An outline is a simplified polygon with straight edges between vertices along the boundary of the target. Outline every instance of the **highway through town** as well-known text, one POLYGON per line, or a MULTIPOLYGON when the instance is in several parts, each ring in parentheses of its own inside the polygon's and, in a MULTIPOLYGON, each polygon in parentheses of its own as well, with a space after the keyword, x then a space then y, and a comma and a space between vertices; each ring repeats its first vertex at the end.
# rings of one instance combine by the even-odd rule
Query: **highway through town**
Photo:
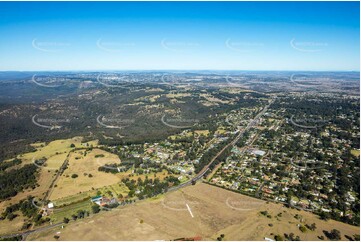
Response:
POLYGON ((240 130, 239 129, 239 134, 235 137, 233 141, 228 144, 214 156, 206 166, 196 175, 189 181, 186 182, 178 186, 170 188, 168 191, 172 191, 177 190, 186 186, 190 185, 194 182, 201 179, 206 173, 209 169, 209 168, 213 163, 226 149, 235 145, 238 141, 244 134, 247 131, 256 125, 260 119, 268 109, 270 105, 274 102, 275 99, 271 99, 267 105, 265 106, 261 112, 257 114, 255 118, 251 120, 251 122, 244 129, 240 130))
MULTIPOLYGON (((247 131, 256 125, 260 119, 268 109, 270 105, 274 102, 274 99, 271 99, 267 105, 265 106, 261 112, 257 114, 255 118, 251 120, 251 122, 244 129, 240 130, 239 131, 238 135, 233 139, 233 141, 228 144, 214 156, 206 166, 197 174, 189 181, 186 182, 178 186, 168 189, 168 192, 177 190, 184 187, 191 185, 194 182, 201 179, 210 168, 209 168, 213 163, 226 149, 235 145, 238 141, 244 134, 247 131)), ((63 222, 59 222, 61 223, 54 224, 31 230, 21 233, 9 235, 1 236, 0 238, 2 239, 6 239, 14 237, 20 236, 24 239, 30 234, 35 232, 39 232, 43 231, 59 226, 63 224, 63 222)))

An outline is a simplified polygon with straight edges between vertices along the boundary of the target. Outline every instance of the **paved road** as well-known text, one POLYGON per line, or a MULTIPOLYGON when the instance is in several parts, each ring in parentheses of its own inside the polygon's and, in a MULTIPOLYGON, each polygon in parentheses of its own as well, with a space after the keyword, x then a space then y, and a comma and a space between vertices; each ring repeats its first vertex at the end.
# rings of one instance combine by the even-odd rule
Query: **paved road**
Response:
POLYGON ((1 239, 11 238, 13 237, 22 236, 23 240, 30 234, 35 232, 39 232, 47 230, 61 225, 65 223, 62 222, 60 222, 55 224, 42 227, 32 230, 27 231, 22 233, 20 233, 9 235, 0 236, 1 239))
MULTIPOLYGON (((267 110, 272 103, 273 103, 274 99, 272 99, 266 107, 259 113, 256 116, 247 126, 245 129, 241 130, 234 140, 227 145, 213 157, 209 163, 191 180, 176 187, 172 187, 167 191, 172 191, 177 190, 186 186, 191 185, 193 181, 196 181, 202 178, 212 164, 228 147, 233 146, 237 143, 239 139, 243 136, 245 132, 256 125, 259 120, 259 119, 267 110)), ((21 233, 9 235, 2 236, 0 237, 1 239, 14 237, 18 236, 22 236, 23 240, 24 239, 31 233, 44 231, 64 224, 65 223, 61 222, 56 224, 46 226, 32 230, 21 233)))
MULTIPOLYGON (((0 239, 4 239, 11 238, 19 236, 22 236, 23 241, 29 234, 36 232, 39 232, 47 230, 58 226, 63 224, 63 222, 60 222, 55 224, 42 227, 36 229, 32 229, 24 232, 15 234, 0 236, 0 239)), ((60 175, 61 171, 61 169, 60 168, 56 175, 51 184, 49 189, 46 193, 43 199, 43 201, 46 201, 52 192, 56 182, 60 175)), ((67 165, 70 153, 72 152, 70 151, 65 160, 62 166, 62 167, 67 165)))
POLYGON ((273 98, 265 107, 261 112, 257 114, 255 118, 247 125, 245 129, 240 130, 239 134, 234 138, 234 140, 227 145, 213 157, 209 163, 192 179, 178 186, 170 188, 168 191, 174 191, 189 185, 198 180, 202 178, 212 164, 225 150, 231 146, 234 146, 238 141, 244 134, 247 131, 251 128, 255 126, 259 120, 264 114, 268 109, 270 105, 274 102, 273 98))

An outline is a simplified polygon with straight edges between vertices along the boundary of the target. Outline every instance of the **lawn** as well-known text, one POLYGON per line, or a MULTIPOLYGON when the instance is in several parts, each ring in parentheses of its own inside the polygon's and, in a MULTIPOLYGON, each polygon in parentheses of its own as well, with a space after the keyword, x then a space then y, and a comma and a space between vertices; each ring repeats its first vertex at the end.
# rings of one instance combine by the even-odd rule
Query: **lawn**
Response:
POLYGON ((54 210, 53 214, 50 215, 51 221, 53 221, 55 223, 63 221, 64 217, 71 219, 71 215, 76 214, 78 210, 86 210, 90 212, 91 214, 91 206, 93 205, 89 198, 87 200, 72 204, 59 209, 54 210))

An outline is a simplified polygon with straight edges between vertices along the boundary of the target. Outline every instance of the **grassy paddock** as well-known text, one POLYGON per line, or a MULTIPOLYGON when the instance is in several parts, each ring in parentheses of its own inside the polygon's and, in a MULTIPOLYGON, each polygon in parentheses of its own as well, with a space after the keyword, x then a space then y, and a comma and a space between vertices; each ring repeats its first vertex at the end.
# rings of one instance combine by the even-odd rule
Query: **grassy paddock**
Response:
POLYGON ((91 199, 86 199, 86 200, 69 205, 64 207, 57 210, 54 210, 53 214, 51 214, 50 219, 55 223, 63 221, 64 217, 71 219, 71 215, 76 214, 78 210, 86 210, 90 212, 91 214, 91 208, 92 204, 90 200, 91 199))

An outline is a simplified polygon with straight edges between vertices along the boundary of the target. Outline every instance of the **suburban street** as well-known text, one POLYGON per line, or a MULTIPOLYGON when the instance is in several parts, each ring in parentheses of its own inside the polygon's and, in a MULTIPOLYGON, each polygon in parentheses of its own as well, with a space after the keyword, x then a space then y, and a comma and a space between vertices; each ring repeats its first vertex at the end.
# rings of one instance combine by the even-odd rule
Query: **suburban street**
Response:
POLYGON ((269 104, 267 104, 261 112, 257 114, 255 118, 251 120, 251 122, 244 129, 240 130, 239 129, 239 134, 235 137, 233 141, 228 144, 214 156, 208 164, 196 175, 190 180, 176 187, 172 187, 167 191, 173 191, 192 184, 192 182, 194 182, 201 179, 204 175, 209 169, 209 168, 214 161, 228 148, 235 145, 238 141, 244 134, 245 132, 256 125, 259 120, 264 114, 268 109, 270 105, 274 102, 275 98, 274 98, 270 100, 269 104))

